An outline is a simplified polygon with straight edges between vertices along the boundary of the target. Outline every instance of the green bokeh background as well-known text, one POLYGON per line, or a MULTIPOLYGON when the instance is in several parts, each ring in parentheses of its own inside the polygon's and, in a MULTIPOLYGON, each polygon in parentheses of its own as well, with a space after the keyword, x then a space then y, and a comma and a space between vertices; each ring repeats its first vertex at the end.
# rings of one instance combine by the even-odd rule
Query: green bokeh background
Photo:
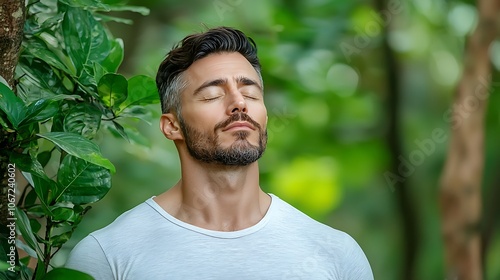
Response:
MULTIPOLYGON (((260 162, 262 188, 279 196, 315 219, 348 233, 356 239, 368 257, 376 279, 400 279, 404 254, 402 221, 404 217, 398 207, 395 191, 384 175, 389 169, 391 157, 387 140, 388 110, 386 63, 381 47, 383 39, 382 28, 389 26, 389 44, 398 59, 401 101, 398 105, 403 152, 400 157, 409 162, 416 162, 410 175, 405 177, 414 209, 420 241, 417 254, 415 279, 444 279, 443 256, 438 203, 439 178, 447 152, 451 127, 446 115, 451 108, 453 93, 462 72, 465 38, 477 24, 477 11, 474 2, 433 0, 390 1, 383 13, 376 10, 372 1, 329 1, 227 0, 203 1, 136 0, 127 3, 151 8, 149 16, 123 12, 116 15, 133 19, 134 25, 109 23, 115 37, 123 38, 125 46, 125 60, 120 72, 126 75, 141 74, 155 76, 157 67, 171 47, 189 33, 204 31, 205 27, 232 26, 242 30, 256 41, 263 70, 265 97, 269 115, 269 141, 267 150, 260 162), (444 131, 442 144, 431 139, 435 129, 444 131), (432 145, 426 153, 420 143, 432 145)), ((95 204, 71 239, 54 261, 55 265, 62 265, 72 247, 87 234, 110 223, 119 215, 150 197, 161 193, 177 182, 180 173, 178 157, 173 143, 165 139, 158 128, 160 112, 159 104, 150 108, 152 118, 124 124, 137 127, 140 133, 131 138, 131 143, 114 137, 105 132, 97 137, 103 152, 117 167, 112 189, 104 199, 95 204)), ((486 167, 483 186, 486 198, 493 187, 498 186, 499 155, 498 142, 500 117, 498 89, 498 71, 500 67, 500 40, 490 48, 494 74, 486 123, 486 167)), ((497 233, 487 253, 485 279, 500 279, 500 239, 497 233)))

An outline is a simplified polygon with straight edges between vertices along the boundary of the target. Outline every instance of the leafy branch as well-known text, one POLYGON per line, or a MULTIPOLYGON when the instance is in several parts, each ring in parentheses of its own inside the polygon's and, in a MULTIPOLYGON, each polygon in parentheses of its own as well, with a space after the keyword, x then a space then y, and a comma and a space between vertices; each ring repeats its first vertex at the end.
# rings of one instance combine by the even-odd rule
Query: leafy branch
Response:
POLYGON ((143 74, 128 78, 116 73, 124 57, 123 41, 114 37, 106 26, 106 20, 130 24, 129 20, 105 15, 110 11, 131 11, 146 15, 150 12, 144 7, 105 4, 98 0, 32 0, 27 3, 22 47, 15 73, 14 89, 0 78, 0 124, 4 130, 16 135, 2 152, 26 178, 28 185, 23 189, 15 211, 17 231, 21 237, 17 241, 18 252, 26 252, 28 256, 20 259, 16 257, 15 269, 5 269, 0 272, 1 279, 92 279, 88 275, 65 268, 52 268, 51 259, 69 239, 93 203, 103 198, 111 187, 111 174, 115 172, 115 166, 101 154, 100 147, 91 140, 104 128, 126 139, 133 129, 123 127, 117 120, 143 117, 139 108, 159 101, 154 79, 143 74), (45 167, 50 163, 57 168, 57 174, 49 174, 45 167), (37 259, 37 265, 33 270, 28 264, 31 258, 37 259))

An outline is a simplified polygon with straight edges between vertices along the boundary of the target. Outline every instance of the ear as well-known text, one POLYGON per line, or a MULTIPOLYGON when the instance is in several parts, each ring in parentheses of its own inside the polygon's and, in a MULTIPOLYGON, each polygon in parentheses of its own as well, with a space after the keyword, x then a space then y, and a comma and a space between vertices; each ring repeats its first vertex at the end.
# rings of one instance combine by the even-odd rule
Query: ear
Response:
POLYGON ((162 114, 160 118, 160 130, 164 133, 165 137, 171 140, 182 140, 184 139, 180 129, 180 126, 174 114, 170 113, 165 113, 167 114, 162 114))

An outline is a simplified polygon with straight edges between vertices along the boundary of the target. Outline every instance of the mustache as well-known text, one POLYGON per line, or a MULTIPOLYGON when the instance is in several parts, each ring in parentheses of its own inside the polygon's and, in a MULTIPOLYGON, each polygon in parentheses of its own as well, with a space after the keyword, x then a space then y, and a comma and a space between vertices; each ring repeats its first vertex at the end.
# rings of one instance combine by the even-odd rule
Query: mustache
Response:
POLYGON ((223 121, 216 124, 214 128, 214 132, 225 127, 236 121, 245 121, 251 124, 255 127, 260 131, 261 131, 261 126, 247 114, 242 112, 232 114, 229 118, 223 121))

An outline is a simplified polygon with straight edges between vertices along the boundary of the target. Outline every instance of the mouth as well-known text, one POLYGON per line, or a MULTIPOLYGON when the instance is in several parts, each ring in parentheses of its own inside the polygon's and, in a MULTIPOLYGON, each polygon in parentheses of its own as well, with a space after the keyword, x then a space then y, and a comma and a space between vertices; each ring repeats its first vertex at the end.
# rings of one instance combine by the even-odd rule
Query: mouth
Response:
POLYGON ((222 131, 239 130, 255 130, 255 126, 247 122, 236 121, 238 122, 234 122, 222 129, 222 131))

